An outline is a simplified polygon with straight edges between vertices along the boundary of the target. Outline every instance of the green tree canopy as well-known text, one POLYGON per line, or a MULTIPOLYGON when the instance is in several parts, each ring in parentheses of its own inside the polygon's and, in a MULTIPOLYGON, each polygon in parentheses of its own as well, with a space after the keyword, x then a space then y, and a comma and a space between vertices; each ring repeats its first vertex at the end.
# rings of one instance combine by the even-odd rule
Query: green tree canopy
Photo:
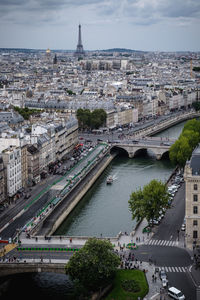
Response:
POLYGON ((138 221, 143 220, 141 219, 146 218, 148 222, 149 222, 155 218, 158 218, 160 210, 168 205, 169 195, 166 184, 161 182, 161 181, 156 180, 152 180, 151 182, 143 187, 143 190, 139 189, 131 194, 130 196, 129 203, 129 208, 132 214, 132 218, 137 220, 138 221))
POLYGON ((192 153, 193 148, 189 144, 188 140, 185 136, 181 136, 170 148, 169 156, 171 161, 176 165, 178 165, 183 168, 186 162, 190 157, 192 153))
POLYGON ((199 111, 200 109, 200 102, 198 101, 192 103, 192 107, 197 111, 199 111))
POLYGON ((28 107, 22 108, 14 106, 14 110, 18 112, 25 120, 29 120, 29 119, 31 115, 35 115, 39 114, 44 110, 34 109, 29 109, 28 107))
POLYGON ((82 109, 82 108, 77 110, 77 118, 79 123, 79 127, 83 129, 89 128, 92 129, 97 129, 102 126, 105 125, 107 115, 105 111, 102 109, 96 109, 93 111, 92 112, 88 109, 82 109))
POLYGON ((200 131, 192 130, 185 128, 187 129, 184 129, 180 137, 185 137, 187 139, 188 143, 193 150, 196 147, 200 140, 200 131))
POLYGON ((186 130, 190 130, 200 133, 200 121, 196 119, 193 119, 188 121, 185 123, 182 133, 183 132, 186 130))
POLYGON ((178 140, 170 147, 169 153, 169 157, 172 162, 176 165, 178 165, 183 168, 186 162, 190 157, 194 149, 198 144, 200 141, 200 121, 195 119, 194 119, 187 121, 178 140))
POLYGON ((96 129, 104 125, 106 121, 107 114, 106 113, 103 109, 95 109, 91 114, 91 127, 96 129))
POLYGON ((105 241, 99 240, 95 238, 90 238, 86 243, 83 248, 82 248, 72 256, 66 266, 66 273, 70 275, 70 277, 73 281, 77 281, 85 288, 89 291, 95 291, 105 286, 110 283, 113 279, 115 275, 116 270, 120 263, 120 259, 113 251, 112 245, 109 241, 105 241))
POLYGON ((83 109, 81 108, 77 110, 77 117, 79 125, 79 127, 83 128, 84 129, 90 127, 90 116, 91 114, 89 109, 83 109))

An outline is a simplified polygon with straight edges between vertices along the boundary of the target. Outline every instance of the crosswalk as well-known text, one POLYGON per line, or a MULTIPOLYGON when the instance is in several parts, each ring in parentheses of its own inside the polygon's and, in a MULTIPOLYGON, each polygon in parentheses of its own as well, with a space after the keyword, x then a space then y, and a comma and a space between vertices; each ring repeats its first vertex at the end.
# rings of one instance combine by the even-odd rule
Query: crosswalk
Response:
POLYGON ((176 273, 183 273, 187 272, 187 267, 175 266, 177 267, 173 266, 165 266, 163 267, 159 267, 159 271, 162 270, 163 270, 167 273, 173 273, 171 272, 176 273))
POLYGON ((148 241, 144 244, 150 245, 163 246, 177 246, 177 241, 167 240, 160 240, 152 239, 148 241))

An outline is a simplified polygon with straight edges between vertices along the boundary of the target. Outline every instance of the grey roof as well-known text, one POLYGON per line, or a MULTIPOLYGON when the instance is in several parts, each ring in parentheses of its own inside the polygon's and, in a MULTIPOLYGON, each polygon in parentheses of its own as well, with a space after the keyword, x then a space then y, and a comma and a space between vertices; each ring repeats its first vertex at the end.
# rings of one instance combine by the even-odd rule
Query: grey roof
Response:
POLYGON ((2 123, 3 120, 3 122, 7 121, 5 122, 14 123, 23 122, 24 120, 22 116, 15 112, 7 112, 4 111, 0 112, 0 119, 2 123))
POLYGON ((200 145, 193 151, 192 156, 190 162, 190 166, 192 170, 192 175, 200 175, 200 145))
POLYGON ((25 107, 47 108, 62 109, 67 109, 76 110, 80 108, 87 108, 91 110, 97 109, 98 108, 102 108, 108 111, 114 108, 114 105, 112 101, 88 100, 90 101, 85 100, 81 101, 61 101, 59 102, 55 100, 51 100, 46 102, 44 101, 36 102, 38 101, 25 101, 25 107))
POLYGON ((50 140, 49 136, 47 134, 43 134, 39 136, 38 139, 37 143, 39 146, 43 146, 41 145, 43 144, 50 140))

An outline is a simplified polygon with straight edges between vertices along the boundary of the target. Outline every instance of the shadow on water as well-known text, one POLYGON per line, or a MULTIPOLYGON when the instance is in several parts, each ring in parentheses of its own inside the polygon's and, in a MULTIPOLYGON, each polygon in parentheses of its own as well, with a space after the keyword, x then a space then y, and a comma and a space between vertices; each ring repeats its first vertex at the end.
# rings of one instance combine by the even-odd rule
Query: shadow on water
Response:
POLYGON ((12 297, 19 297, 20 299, 24 299, 35 298, 39 296, 42 299, 48 299, 52 300, 57 299, 61 300, 68 299, 70 300, 75 299, 73 293, 73 284, 69 279, 67 275, 63 274, 49 273, 24 273, 8 276, 2 278, 0 283, 1 287, 0 292, 0 299, 12 299, 12 297))

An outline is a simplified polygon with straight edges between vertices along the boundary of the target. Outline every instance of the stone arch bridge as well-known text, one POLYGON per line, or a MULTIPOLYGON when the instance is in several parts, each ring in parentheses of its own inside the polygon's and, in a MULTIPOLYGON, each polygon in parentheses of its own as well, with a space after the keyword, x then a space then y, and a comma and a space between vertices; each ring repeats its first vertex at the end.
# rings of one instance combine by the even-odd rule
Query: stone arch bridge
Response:
POLYGON ((38 262, 16 263, 0 263, 0 277, 17 274, 24 273, 34 273, 49 272, 65 274, 65 266, 67 262, 66 260, 66 263, 52 263, 38 262))
POLYGON ((136 156, 140 153, 149 150, 155 155, 157 160, 159 160, 169 152, 170 147, 174 142, 176 140, 168 140, 167 142, 161 141, 163 140, 159 138, 153 139, 149 139, 145 138, 147 139, 141 139, 137 141, 125 140, 127 141, 116 141, 111 144, 111 148, 110 151, 111 153, 117 150, 122 150, 126 151, 130 159, 136 156))

